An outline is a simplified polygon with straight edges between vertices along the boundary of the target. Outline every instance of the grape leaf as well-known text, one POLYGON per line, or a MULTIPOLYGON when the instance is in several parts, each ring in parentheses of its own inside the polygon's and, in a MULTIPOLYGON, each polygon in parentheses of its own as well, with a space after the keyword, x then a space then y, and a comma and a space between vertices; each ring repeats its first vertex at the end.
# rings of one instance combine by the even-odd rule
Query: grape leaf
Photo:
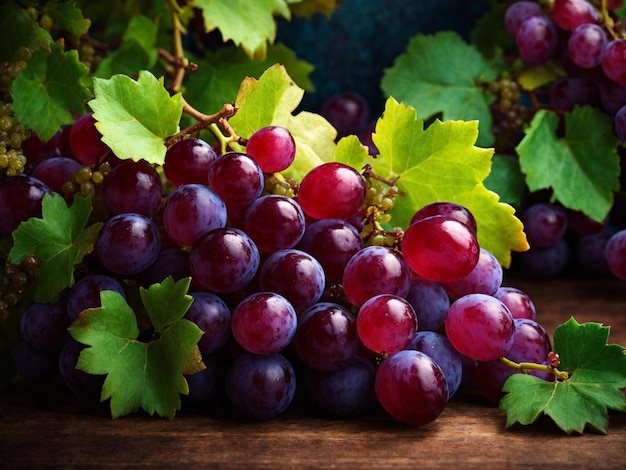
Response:
POLYGON ((91 252, 102 224, 98 223, 86 226, 92 209, 91 198, 76 195, 70 208, 60 194, 46 194, 42 201, 42 218, 33 217, 23 222, 12 233, 14 244, 9 253, 11 263, 18 264, 27 254, 35 254, 39 259, 39 275, 33 287, 33 301, 43 303, 56 302, 62 290, 74 284, 74 266, 80 262, 85 255, 91 252))
POLYGON ((46 2, 45 11, 52 19, 56 29, 68 31, 74 38, 78 38, 87 32, 91 23, 89 19, 84 18, 81 10, 76 5, 75 1, 63 1, 54 0, 46 2))
POLYGON ((269 45, 266 59, 262 61, 252 60, 240 49, 233 46, 226 46, 218 48, 215 52, 208 53, 201 59, 194 58, 189 55, 190 60, 198 64, 198 70, 185 76, 185 97, 188 101, 209 114, 218 110, 226 103, 234 102, 242 81, 248 76, 259 76, 268 68, 274 64, 279 63, 283 65, 292 79, 301 87, 307 91, 315 91, 309 76, 313 68, 308 62, 297 59, 293 51, 282 44, 269 45))
POLYGON ((202 10, 206 33, 218 28, 225 42, 232 40, 236 46, 241 46, 249 57, 262 60, 266 54, 268 42, 273 42, 276 35, 276 25, 274 15, 280 15, 287 19, 292 18, 288 3, 296 3, 301 0, 257 0, 253 2, 246 2, 227 0, 195 0, 194 5, 202 10))
POLYGON ((112 291, 101 291, 101 307, 83 311, 69 329, 72 336, 78 341, 90 347, 83 349, 76 367, 90 374, 107 374, 100 397, 102 401, 110 398, 111 414, 115 418, 135 412, 141 408, 151 415, 155 413, 171 420, 180 406, 180 393, 188 394, 189 389, 183 374, 191 374, 204 368, 197 344, 203 333, 194 323, 182 318, 193 300, 187 293, 191 278, 185 278, 175 283, 171 275, 160 284, 155 284, 146 289, 140 288, 141 299, 155 331, 149 343, 139 340, 140 332, 135 313, 119 293, 112 291))
POLYGON ((520 85, 527 90, 535 90, 552 82, 566 75, 562 68, 551 62, 540 66, 527 69, 521 71, 518 80, 520 85))
POLYGON ((155 45, 157 40, 158 25, 147 17, 142 15, 135 15, 130 20, 126 31, 123 36, 121 45, 101 61, 95 74, 95 76, 103 78, 108 78, 116 74, 123 74, 131 76, 135 76, 140 70, 149 69, 156 63, 158 55, 155 45))
POLYGON ((501 201, 510 204, 515 207, 520 207, 523 196, 525 192, 525 185, 524 176, 521 172, 519 165, 519 159, 514 156, 499 154, 494 154, 492 161, 492 166, 491 171, 484 182, 485 186, 499 195, 501 201))
POLYGON ((20 47, 25 47, 34 49, 40 46, 45 46, 53 41, 49 33, 38 25, 28 14, 25 9, 22 8, 14 2, 6 2, 0 2, 0 30, 3 34, 3 38, 0 42, 0 60, 13 60, 15 54, 20 47))
POLYGON ((62 43, 53 43, 49 51, 42 48, 35 51, 30 59, 26 68, 17 76, 12 85, 11 95, 16 116, 22 125, 26 128, 35 130, 40 138, 44 141, 49 140, 58 130, 62 125, 73 123, 75 119, 70 112, 83 113, 85 100, 91 96, 90 91, 82 81, 89 71, 79 60, 77 50, 64 52, 62 43))
POLYGON ((507 413, 506 427, 511 427, 514 423, 531 424, 543 414, 550 416, 560 429, 569 434, 575 431, 582 434, 586 425, 604 434, 608 432, 608 409, 626 412, 626 400, 621 390, 626 387, 626 349, 619 345, 607 344, 610 328, 596 323, 586 323, 580 324, 571 317, 567 322, 556 328, 554 335, 554 351, 558 353, 561 361, 559 370, 569 372, 569 378, 562 381, 546 382, 534 376, 525 374, 514 374, 508 378, 502 390, 507 393, 500 402, 500 408, 507 413))
POLYGON ((474 46, 466 44, 457 33, 450 31, 443 31, 431 36, 419 34, 411 39, 405 53, 398 56, 392 67, 385 70, 381 84, 382 89, 387 95, 415 108, 419 118, 427 119, 441 112, 444 120, 476 120, 480 122, 480 133, 477 143, 482 146, 492 145, 494 141, 492 130, 492 116, 489 110, 489 104, 496 98, 479 84, 493 80, 497 73, 474 46))
POLYGON ((296 156, 294 162, 284 174, 300 179, 312 168, 332 159, 335 146, 336 130, 328 121, 318 114, 302 111, 296 115, 292 114, 302 99, 304 91, 293 82, 282 65, 276 64, 265 71, 258 80, 248 77, 242 83, 235 102, 239 109, 236 115, 228 121, 239 136, 248 137, 261 127, 272 125, 280 125, 290 130, 296 143, 296 156))
POLYGON ((116 75, 108 79, 94 78, 94 88, 95 98, 89 102, 97 121, 96 126, 102 135, 102 139, 120 159, 145 160, 150 163, 160 165, 164 162, 166 150, 164 139, 178 132, 182 109, 182 99, 180 93, 171 97, 163 84, 163 78, 158 79, 148 71, 140 71, 137 81, 125 75, 116 75))
POLYGON ((478 133, 478 124, 474 121, 435 121, 424 130, 424 121, 416 118, 416 110, 389 98, 382 116, 377 122, 373 139, 380 155, 370 161, 375 174, 388 179, 398 178, 396 185, 406 195, 397 197, 392 212, 394 223, 402 227, 407 227, 415 211, 429 203, 437 201, 449 201, 461 204, 468 208, 476 218, 480 245, 494 254, 503 266, 509 267, 511 259, 511 251, 525 251, 528 246, 521 221, 514 216, 515 208, 499 201, 498 195, 485 187, 483 182, 490 172, 493 149, 484 149, 475 146, 478 133))
POLYGON ((526 182, 530 191, 551 188, 555 199, 568 208, 581 211, 597 221, 604 220, 613 203, 614 192, 619 189, 620 160, 617 151, 618 141, 615 135, 609 117, 600 110, 587 106, 577 107, 565 117, 565 137, 558 137, 559 116, 554 113, 543 110, 536 113, 524 137, 516 149, 519 155, 521 171, 526 175, 526 182))

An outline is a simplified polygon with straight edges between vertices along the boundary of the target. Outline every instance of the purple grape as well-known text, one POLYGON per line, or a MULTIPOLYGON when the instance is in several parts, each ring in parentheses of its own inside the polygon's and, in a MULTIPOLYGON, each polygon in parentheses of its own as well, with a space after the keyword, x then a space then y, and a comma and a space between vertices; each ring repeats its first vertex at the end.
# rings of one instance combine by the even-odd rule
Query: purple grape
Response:
POLYGON ((74 156, 82 163, 86 165, 94 165, 103 158, 110 152, 109 147, 101 140, 102 136, 95 126, 96 122, 91 111, 80 116, 71 126, 69 133, 69 145, 74 156))
POLYGON ((389 294, 381 294, 373 297, 364 302, 359 309, 357 317, 357 331, 359 338, 367 348, 381 355, 389 355, 404 349, 411 341, 417 330, 417 318, 411 305, 403 298, 389 294))
POLYGON ((227 220, 227 213, 225 204, 218 194, 208 187, 200 184, 186 184, 179 187, 170 194, 166 200, 163 212, 163 221, 164 229, 168 236, 181 246, 191 246, 210 230, 225 227, 227 220))
POLYGON ((511 346, 515 329, 514 320, 509 310, 502 302, 491 296, 484 294, 469 294, 454 301, 451 305, 445 321, 445 331, 448 338, 453 345, 460 353, 479 361, 489 361, 501 358, 511 346))
POLYGON ((536 316, 536 309, 534 304, 527 294, 518 288, 508 286, 504 286, 499 288, 493 296, 504 304, 510 311, 514 319, 524 318, 534 320, 536 316))
POLYGON ((624 106, 626 106, 626 86, 619 84, 608 78, 604 77, 598 84, 601 103, 603 107, 610 115, 614 115, 624 106))
POLYGON ((252 239, 260 250, 269 254, 282 249, 292 248, 301 240, 305 230, 305 221, 304 214, 298 203, 293 198, 270 194, 262 197, 253 202, 246 211, 244 221, 244 230, 252 239))
POLYGON ((532 248, 528 251, 515 253, 513 266, 525 277, 539 279, 545 279, 554 277, 561 273, 567 265, 570 255, 570 248, 568 243, 565 239, 561 239, 554 245, 544 248, 532 248))
POLYGON ((352 417, 362 415, 369 411, 376 405, 375 382, 376 369, 372 362, 357 356, 345 367, 339 370, 323 372, 307 368, 305 374, 305 385, 312 400, 320 409, 335 416, 344 417, 352 417))
POLYGON ((622 86, 626 86, 626 39, 612 39, 607 45, 604 50, 604 53, 601 64, 604 72, 609 79, 622 86))
POLYGON ((400 253, 390 248, 381 246, 368 246, 356 253, 348 262, 345 268, 342 280, 345 296, 352 305, 359 307, 369 299, 379 294, 390 294, 405 298, 410 289, 411 277, 410 270, 400 253))
POLYGON ((443 286, 439 283, 416 277, 411 279, 411 284, 409 292, 405 298, 411 304, 415 311, 417 319, 418 330, 425 330, 436 331, 443 327, 446 315, 450 304, 450 300, 443 286))
POLYGON ((503 272, 502 267, 496 257, 489 251, 483 248, 480 248, 479 260, 471 272, 466 276, 456 281, 443 283, 443 287, 451 299, 457 299, 465 295, 472 293, 480 293, 489 295, 493 295, 501 285, 503 278, 503 272))
POLYGON ((353 314, 343 307, 337 304, 326 302, 321 302, 314 305, 305 311, 299 320, 294 342, 295 351, 304 364, 313 370, 328 371, 338 370, 346 367, 357 354, 359 342, 356 327, 356 320, 353 314))
POLYGON ((531 16, 525 20, 520 24, 515 37, 518 48, 519 54, 523 61, 532 66, 538 66, 548 61, 556 50, 558 33, 555 25, 550 19, 544 16, 531 16))
POLYGON ((163 165, 163 172, 169 183, 176 187, 186 184, 206 184, 208 181, 208 171, 211 164, 217 157, 215 152, 211 146, 206 142, 197 138, 189 138, 180 141, 171 146, 166 153, 163 165))
POLYGON ((151 218, 161 200, 161 193, 162 187, 161 180, 155 168, 143 160, 137 162, 130 160, 125 160, 110 171, 106 178, 104 188, 104 201, 107 208, 112 214, 135 213, 151 218))
POLYGON ((545 14, 540 4, 534 1, 516 1, 508 6, 505 12, 504 23, 507 30, 514 38, 521 23, 532 16, 540 16, 545 14))
POLYGON ((158 257, 161 247, 161 235, 155 223, 151 219, 139 214, 127 213, 113 216, 104 223, 96 242, 96 251, 98 258, 105 269, 115 274, 126 275, 138 274, 148 268, 158 257))
POLYGON ((32 217, 41 217, 42 211, 42 200, 45 194, 50 194, 51 192, 47 185, 35 178, 25 175, 15 175, 17 176, 3 179, 0 183, 0 234, 10 234, 18 227, 20 223, 32 217))
POLYGON ((524 318, 514 319, 515 329, 512 343, 504 356, 517 363, 526 362, 537 363, 541 364, 548 360, 548 354, 552 349, 550 337, 544 327, 534 320, 524 318))
POLYGON ((430 357, 423 353, 415 350, 402 350, 384 359, 378 368, 375 380, 375 387, 377 398, 385 410, 393 417, 399 421, 412 426, 424 425, 433 421, 439 416, 446 406, 448 394, 446 381, 443 371, 430 357))
POLYGON ((189 265, 189 252, 180 248, 170 248, 161 251, 153 264, 139 274, 138 280, 140 285, 146 288, 154 284, 162 283, 168 276, 172 276, 173 280, 176 281, 191 276, 191 271, 189 265))
POLYGON ((219 228, 210 231, 197 241, 192 248, 190 254, 190 266, 194 281, 204 288, 215 293, 229 293, 237 291, 251 281, 258 269, 260 262, 260 252, 250 237, 242 231, 234 228, 219 228))
POLYGON ((222 378, 220 358, 214 355, 203 355, 203 361, 206 367, 202 370, 193 374, 185 376, 189 389, 189 393, 181 396, 182 407, 203 405, 208 404, 215 399, 220 391, 220 387, 222 378))
POLYGON ((287 299, 280 295, 272 292, 258 292, 243 299, 232 312, 232 332, 239 345, 248 351, 257 354, 272 354, 280 352, 289 344, 295 335, 297 324, 297 317, 294 309, 287 299))
POLYGON ((211 164, 208 174, 209 185, 222 199, 226 204, 228 209, 232 206, 237 206, 246 207, 261 196, 264 188, 264 176, 262 171, 258 164, 249 156, 243 153, 235 152, 229 152, 219 157, 211 164))
POLYGON ((568 53, 573 62, 580 67, 587 68, 595 67, 601 64, 605 48, 608 43, 608 39, 606 34, 602 27, 596 24, 585 23, 577 27, 572 33, 568 41, 568 53))
POLYGON ((312 169, 302 178, 298 192, 297 199, 304 212, 313 219, 328 219, 335 218, 347 220, 357 214, 365 200, 366 190, 363 178, 355 169, 345 164, 337 162, 327 162, 312 169))
POLYGON ((554 82, 550 88, 549 93, 549 98, 550 106, 555 109, 568 111, 572 110, 576 105, 581 106, 585 105, 596 106, 600 104, 599 92, 596 84, 589 79, 581 77, 565 77, 554 82))
POLYGON ((213 294, 206 292, 193 292, 189 294, 193 298, 193 302, 185 314, 186 319, 196 324, 204 332, 198 343, 198 347, 202 356, 207 355, 215 352, 227 343, 231 335, 231 313, 225 302, 219 297, 213 294))
POLYGON ((555 23, 561 28, 568 31, 572 31, 581 25, 589 23, 595 23, 599 20, 599 15, 593 6, 585 0, 555 0, 552 6, 551 15, 555 23))
POLYGON ((262 264, 259 275, 259 282, 261 290, 274 292, 284 296, 299 314, 318 301, 324 292, 325 278, 322 266, 314 257, 302 251, 294 249, 278 250, 271 254, 262 264))
POLYGON ((105 290, 111 290, 116 292, 126 298, 125 292, 120 282, 113 277, 101 274, 92 274, 84 277, 75 283, 70 290, 67 299, 67 315, 70 323, 74 322, 82 311, 88 308, 96 308, 101 306, 101 300, 100 293, 105 290))
POLYGON ((20 331, 23 338, 32 346, 43 351, 54 353, 58 353, 66 342, 70 337, 67 330, 70 325, 67 313, 67 300, 63 297, 55 303, 31 303, 24 311, 20 319, 20 331))
POLYGON ((73 338, 69 338, 61 349, 59 356, 59 368, 61 377, 64 383, 73 394, 79 397, 96 402, 100 400, 101 392, 106 377, 103 375, 98 375, 90 374, 76 368, 77 362, 80 354, 87 346, 77 341, 73 338))
POLYGON ((437 363, 443 372, 446 379, 448 394, 448 400, 456 393, 460 386, 463 372, 463 364, 462 355, 456 350, 445 336, 439 333, 431 331, 418 331, 405 349, 413 349, 421 352, 427 355, 437 363))
POLYGON ((338 219, 321 219, 307 225, 303 236, 296 247, 301 250, 310 254, 322 264, 327 282, 340 282, 346 265, 352 256, 363 248, 362 239, 354 226, 346 221, 338 219))
POLYGON ((416 212, 412 217, 409 225, 412 225, 417 222, 428 217, 439 215, 456 220, 466 225, 472 232, 477 233, 477 223, 472 213, 465 207, 459 204, 451 202, 434 202, 424 206, 416 212))
POLYGON ((567 229, 567 214, 564 208, 558 205, 551 203, 539 203, 529 206, 523 213, 521 219, 524 225, 527 238, 531 248, 543 248, 555 245, 564 235, 567 229))
POLYGON ((340 92, 329 97, 322 105, 320 113, 324 117, 333 125, 337 131, 337 136, 341 137, 354 134, 358 134, 366 125, 369 119, 369 106, 366 100, 360 94, 351 92, 340 92))
POLYGON ((626 143, 626 105, 618 110, 614 118, 614 125, 615 133, 622 143, 626 143))
POLYGON ((294 369, 288 360, 279 353, 268 355, 257 355, 250 353, 244 353, 236 358, 229 368, 226 379, 226 393, 233 406, 242 416, 259 420, 267 420, 278 416, 288 408, 294 398, 296 386, 296 379, 294 369))
POLYGON ((35 167, 32 173, 32 177, 36 178, 45 184, 53 192, 64 194, 62 189, 63 183, 74 181, 74 174, 83 167, 77 160, 65 157, 53 157, 45 159, 35 167))
POLYGON ((293 137, 288 129, 280 126, 267 126, 259 129, 251 135, 246 144, 246 153, 256 161, 264 173, 272 173, 284 171, 288 168, 294 160, 296 153, 296 145, 293 137))
POLYGON ((578 274, 583 277, 598 278, 603 278, 611 275, 611 271, 609 267, 605 253, 606 247, 611 236, 617 232, 616 228, 612 226, 607 226, 603 231, 578 238, 575 243, 575 253, 573 257, 576 263, 578 270, 578 274))
POLYGON ((620 279, 626 280, 626 230, 621 230, 612 235, 606 245, 605 252, 607 263, 613 275, 620 279))
POLYGON ((502 388, 507 379, 512 375, 521 372, 499 361, 495 360, 493 361, 479 362, 476 367, 473 379, 475 387, 481 395, 493 404, 498 404, 504 395, 502 388))

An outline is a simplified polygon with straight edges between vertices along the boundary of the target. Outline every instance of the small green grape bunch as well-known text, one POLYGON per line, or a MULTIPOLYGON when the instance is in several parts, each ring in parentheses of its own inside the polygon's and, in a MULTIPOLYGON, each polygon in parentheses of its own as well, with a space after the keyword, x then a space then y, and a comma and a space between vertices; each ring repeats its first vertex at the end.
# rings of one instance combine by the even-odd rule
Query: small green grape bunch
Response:
POLYGON ((519 100, 520 96, 520 86, 518 82, 509 76, 503 76, 489 83, 488 90, 498 96, 498 104, 501 111, 506 112, 512 108, 519 100))
POLYGON ((90 166, 84 166, 75 172, 73 181, 66 181, 62 186, 62 191, 65 196, 72 196, 75 194, 79 193, 85 196, 93 196, 101 189, 107 174, 111 171, 111 167, 110 163, 106 161, 102 163, 95 169, 90 166))
POLYGON ((13 264, 7 257, 0 275, 0 320, 5 319, 9 313, 9 309, 18 305, 23 295, 32 284, 39 276, 39 268, 40 264, 39 259, 35 254, 28 254, 24 256, 19 264, 13 264))
POLYGON ((264 195, 272 194, 290 197, 294 197, 297 193, 299 185, 298 181, 293 178, 287 177, 279 173, 264 174, 264 195))

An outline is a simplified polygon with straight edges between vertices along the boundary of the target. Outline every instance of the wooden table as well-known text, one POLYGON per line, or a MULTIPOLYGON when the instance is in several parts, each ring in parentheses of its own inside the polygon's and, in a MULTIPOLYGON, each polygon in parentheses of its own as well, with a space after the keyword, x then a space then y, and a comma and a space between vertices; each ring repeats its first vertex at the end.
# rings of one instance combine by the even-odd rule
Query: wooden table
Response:
MULTIPOLYGON (((626 468, 626 413, 611 413, 608 436, 590 433, 567 436, 546 419, 530 426, 517 426, 504 430, 505 417, 497 409, 475 396, 455 397, 435 422, 421 428, 411 428, 395 422, 383 413, 356 419, 342 420, 318 416, 294 409, 269 422, 251 423, 227 416, 180 412, 172 422, 139 414, 112 420, 104 409, 81 405, 63 392, 38 393, 26 386, 18 386, 0 393, 0 468, 57 466, 180 467, 191 463, 199 467, 258 468, 314 467, 319 468, 431 468, 435 467, 494 468, 527 467, 565 468, 626 468)), ((610 343, 626 345, 626 282, 553 280, 540 282, 516 280, 514 285, 530 295, 538 310, 538 320, 550 331, 573 315, 580 322, 593 321, 611 325, 610 343)))

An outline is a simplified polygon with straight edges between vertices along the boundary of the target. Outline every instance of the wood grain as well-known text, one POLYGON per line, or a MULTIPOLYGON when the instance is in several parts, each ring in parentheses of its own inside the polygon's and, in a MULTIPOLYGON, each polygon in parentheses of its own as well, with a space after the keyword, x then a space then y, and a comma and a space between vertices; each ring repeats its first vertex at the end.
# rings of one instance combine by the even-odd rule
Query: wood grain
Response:
MULTIPOLYGON (((477 396, 459 396, 454 398, 439 418, 432 424, 418 428, 407 427, 378 412, 363 418, 343 420, 326 417, 295 407, 276 419, 265 422, 252 422, 241 420, 229 414, 180 412, 172 422, 141 414, 111 420, 105 407, 96 407, 79 402, 61 390, 40 391, 24 385, 18 385, 0 393, 0 467, 159 467, 179 467, 190 464, 206 468, 433 468, 456 466, 468 468, 524 468, 544 466, 551 468, 626 468, 626 413, 611 413, 609 435, 590 433, 566 436, 546 418, 531 426, 515 426, 505 431, 503 414, 477 396)), ((617 281, 584 281, 558 280, 541 282, 516 280, 514 285, 529 293, 537 308, 539 321, 550 331, 573 315, 580 322, 593 321, 611 325, 610 342, 626 345, 626 283, 617 281)))

